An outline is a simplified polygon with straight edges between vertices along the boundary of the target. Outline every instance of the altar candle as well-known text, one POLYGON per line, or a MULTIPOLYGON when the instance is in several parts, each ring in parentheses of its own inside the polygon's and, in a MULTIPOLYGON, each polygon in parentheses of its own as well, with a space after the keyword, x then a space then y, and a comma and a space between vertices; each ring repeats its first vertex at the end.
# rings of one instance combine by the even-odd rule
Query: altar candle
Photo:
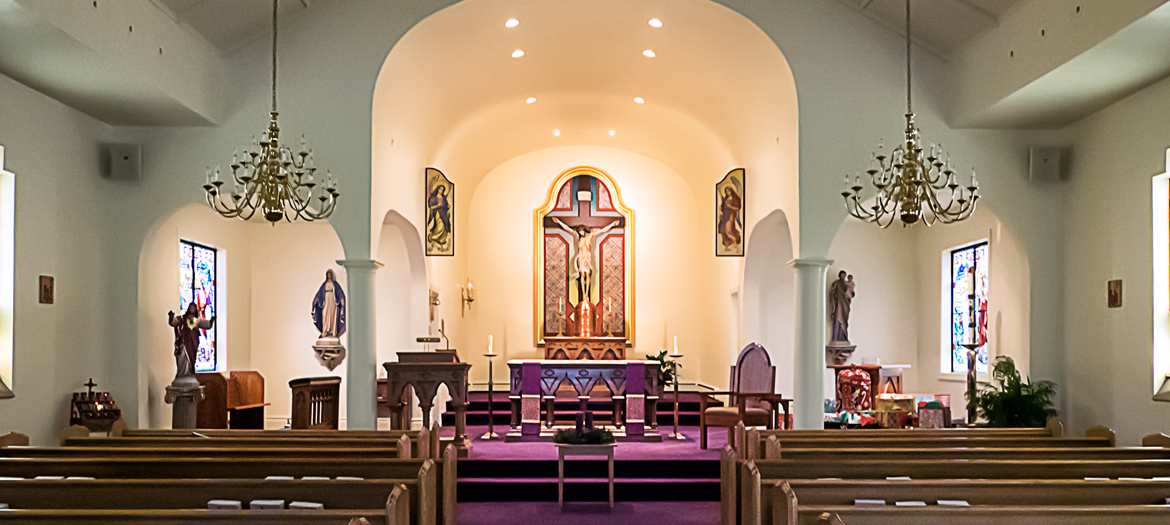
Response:
POLYGON ((493 348, 493 336, 489 334, 489 342, 488 351, 489 355, 494 353, 493 348))
POLYGON ((677 355, 678 353, 678 337, 676 334, 673 338, 673 354, 677 355))
POLYGON ((977 331, 978 325, 976 317, 977 313, 976 304, 977 297, 976 290, 976 273, 974 265, 968 267, 968 283, 969 305, 970 323, 969 327, 971 344, 977 344, 977 331))

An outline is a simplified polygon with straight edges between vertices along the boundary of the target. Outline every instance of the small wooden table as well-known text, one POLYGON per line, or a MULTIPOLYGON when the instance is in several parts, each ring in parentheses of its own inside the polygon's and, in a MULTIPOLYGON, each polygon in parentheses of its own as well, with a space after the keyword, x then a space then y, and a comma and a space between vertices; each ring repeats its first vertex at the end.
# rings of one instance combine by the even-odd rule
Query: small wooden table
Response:
POLYGON ((557 444, 558 452, 558 506, 563 509, 564 497, 564 466, 565 458, 569 456, 597 456, 606 457, 608 462, 608 483, 609 505, 612 510, 614 503, 614 449, 617 444, 597 445, 587 445, 557 444))

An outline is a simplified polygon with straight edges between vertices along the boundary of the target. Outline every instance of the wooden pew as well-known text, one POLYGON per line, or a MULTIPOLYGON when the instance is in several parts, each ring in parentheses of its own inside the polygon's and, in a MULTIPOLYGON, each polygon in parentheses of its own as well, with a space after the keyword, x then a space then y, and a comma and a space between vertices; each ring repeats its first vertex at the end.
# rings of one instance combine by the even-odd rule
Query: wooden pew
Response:
POLYGON ((53 480, 0 480, 0 503, 5 503, 14 509, 61 509, 76 508, 94 510, 139 509, 206 509, 208 501, 214 499, 241 501, 247 507, 248 502, 258 499, 269 500, 302 501, 320 503, 327 509, 377 509, 384 506, 389 496, 399 484, 407 488, 408 507, 416 511, 410 522, 417 523, 420 491, 419 478, 405 479, 355 480, 164 479, 158 480, 124 479, 80 480, 75 479, 53 480))
POLYGON ((860 446, 868 448, 954 448, 958 447, 977 448, 1028 448, 1051 447, 1060 448, 1083 447, 1109 447, 1112 443, 1110 439, 1102 437, 1065 438, 1023 437, 985 437, 981 436, 967 437, 963 436, 917 437, 913 436, 879 437, 865 439, 834 437, 813 438, 803 437, 788 438, 772 435, 768 439, 776 438, 782 448, 856 448, 860 446))
POLYGON ((1126 477, 1149 478, 1170 475, 1170 460, 1159 459, 1141 460, 993 460, 981 459, 973 460, 953 459, 931 460, 893 460, 878 458, 864 461, 782 460, 760 460, 754 461, 763 479, 805 479, 828 478, 857 479, 884 479, 888 477, 908 476, 917 479, 954 479, 959 477, 975 479, 1081 479, 1085 477, 1126 477))
POLYGON ((849 506, 802 506, 799 523, 803 525, 824 525, 828 523, 844 523, 850 525, 983 525, 1005 523, 1016 525, 1097 525, 1106 524, 1145 525, 1166 524, 1170 508, 1164 505, 1074 506, 1029 506, 925 507, 883 507, 869 508, 849 506), (834 518, 840 521, 827 521, 834 518))
POLYGON ((214 524, 218 525, 237 524, 260 525, 347 525, 361 522, 356 520, 363 517, 369 525, 399 525, 403 522, 389 520, 388 511, 379 509, 359 510, 327 510, 319 514, 297 513, 287 511, 283 514, 254 514, 246 510, 238 515, 227 515, 199 509, 128 510, 36 509, 32 510, 12 510, 0 511, 0 521, 12 525, 148 525, 171 524, 214 524))
POLYGON ((0 477, 33 478, 39 476, 82 476, 100 479, 164 479, 168 478, 253 479, 271 476, 313 476, 330 477, 345 476, 372 479, 410 478, 428 476, 430 480, 420 479, 420 513, 424 525, 433 524, 436 514, 447 524, 454 525, 456 493, 456 451, 452 444, 444 450, 443 458, 437 465, 430 459, 344 458, 313 457, 239 458, 150 457, 116 457, 88 458, 82 457, 0 458, 0 477))
POLYGON ((1126 447, 1122 448, 1094 447, 1055 448, 1048 447, 1030 448, 846 448, 839 449, 825 448, 767 448, 766 459, 799 459, 833 461, 839 460, 859 461, 877 458, 896 460, 901 459, 1001 459, 1101 460, 1140 459, 1170 459, 1170 449, 1155 447, 1126 447), (777 452, 780 457, 773 457, 777 452))
MULTIPOLYGON (((190 438, 243 439, 277 441, 282 442, 295 439, 307 439, 303 445, 289 445, 293 446, 323 446, 329 448, 354 445, 354 442, 363 442, 355 446, 380 446, 384 442, 396 443, 402 435, 410 436, 415 451, 422 450, 424 445, 418 439, 423 435, 429 443, 425 448, 432 458, 438 459, 441 451, 452 439, 440 439, 439 426, 437 422, 429 429, 405 431, 400 430, 380 431, 356 430, 234 430, 212 429, 184 430, 162 429, 139 429, 117 428, 111 432, 111 437, 136 438, 190 438), (320 445, 324 439, 341 439, 334 445, 320 445), (363 444, 365 440, 373 441, 368 445, 363 444)), ((136 446, 127 444, 107 445, 100 441, 70 441, 67 437, 62 443, 77 446, 136 446)), ((90 438, 87 432, 71 439, 101 440, 107 438, 90 438)), ((144 441, 134 441, 139 445, 146 445, 144 441)), ((159 442, 165 444, 174 442, 159 442)))
POLYGON ((151 447, 147 448, 127 447, 71 447, 12 447, 0 448, 0 457, 133 457, 137 456, 160 457, 220 457, 224 458, 243 457, 320 457, 353 458, 369 457, 400 458, 404 456, 400 451, 401 447, 351 448, 266 447, 151 447))
POLYGON ((933 506, 939 500, 961 500, 978 506, 1020 506, 1033 505, 1056 506, 1140 505, 1163 504, 1170 491, 1170 481, 1096 481, 1074 480, 917 480, 896 482, 881 480, 799 480, 777 481, 764 481, 764 492, 771 495, 771 523, 779 525, 792 525, 810 520, 798 518, 797 508, 807 506, 853 506, 856 499, 883 500, 891 507, 898 501, 922 501, 933 506))

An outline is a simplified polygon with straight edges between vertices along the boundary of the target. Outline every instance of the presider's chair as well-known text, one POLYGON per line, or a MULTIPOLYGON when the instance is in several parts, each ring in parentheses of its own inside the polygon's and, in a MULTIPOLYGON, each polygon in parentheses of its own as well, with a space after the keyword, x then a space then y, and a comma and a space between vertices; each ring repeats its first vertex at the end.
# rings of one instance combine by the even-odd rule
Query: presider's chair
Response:
POLYGON ((731 369, 730 390, 725 392, 700 392, 700 442, 702 450, 707 448, 707 431, 709 427, 727 427, 729 436, 728 442, 733 443, 734 426, 742 420, 746 426, 766 426, 773 429, 778 404, 785 403, 785 419, 784 426, 787 427, 787 405, 780 395, 774 393, 775 383, 775 367, 771 365, 770 358, 766 350, 760 345, 753 343, 745 347, 738 357, 735 365, 731 369), (727 406, 719 407, 707 407, 715 395, 729 395, 729 402, 727 406))

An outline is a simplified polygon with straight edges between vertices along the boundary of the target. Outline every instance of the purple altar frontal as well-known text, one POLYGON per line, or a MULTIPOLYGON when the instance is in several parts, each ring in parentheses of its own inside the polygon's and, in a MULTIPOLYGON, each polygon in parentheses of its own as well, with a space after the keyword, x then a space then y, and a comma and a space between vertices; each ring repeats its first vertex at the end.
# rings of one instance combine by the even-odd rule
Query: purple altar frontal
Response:
MULTIPOLYGON (((590 394, 595 388, 605 388, 611 393, 613 430, 615 438, 624 441, 661 441, 661 437, 654 425, 647 425, 648 420, 653 421, 653 406, 657 402, 658 377, 656 361, 634 360, 534 360, 516 359, 508 361, 510 377, 510 398, 512 406, 512 429, 506 436, 506 441, 550 441, 557 428, 555 403, 557 391, 564 386, 570 386, 576 393, 582 413, 586 410, 590 394), (543 422, 541 418, 542 401, 545 412, 543 422)), ((564 428, 572 427, 572 423, 567 423, 564 428)))

